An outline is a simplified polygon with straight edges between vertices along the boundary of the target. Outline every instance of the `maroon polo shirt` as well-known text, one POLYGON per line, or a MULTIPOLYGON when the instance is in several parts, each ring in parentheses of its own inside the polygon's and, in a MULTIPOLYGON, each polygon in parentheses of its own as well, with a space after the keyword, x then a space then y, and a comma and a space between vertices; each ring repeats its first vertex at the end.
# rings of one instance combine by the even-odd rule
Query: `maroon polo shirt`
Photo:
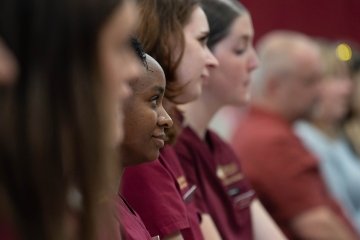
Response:
POLYGON ((206 133, 205 141, 201 140, 195 132, 187 126, 182 132, 174 148, 179 158, 188 180, 192 184, 197 185, 199 189, 196 193, 195 198, 195 202, 201 212, 210 214, 215 223, 222 238, 226 240, 253 239, 250 209, 250 205, 255 194, 242 172, 239 161, 230 146, 226 143, 216 134, 209 130, 206 133))
POLYGON ((123 240, 151 240, 151 237, 149 233, 141 219, 128 203, 127 203, 125 199, 119 195, 118 200, 116 203, 116 207, 119 214, 117 215, 121 218, 117 220, 120 222, 121 235, 123 240))
POLYGON ((138 213, 142 219, 151 236, 155 236, 159 235, 161 238, 180 231, 185 240, 203 240, 201 232, 198 218, 195 207, 188 199, 192 199, 187 196, 186 201, 182 198, 189 192, 189 186, 176 157, 173 153, 170 146, 165 148, 160 155, 159 159, 152 162, 126 168, 122 177, 121 192, 138 213))
POLYGON ((185 240, 186 239, 194 239, 199 240, 203 239, 200 227, 200 214, 198 209, 195 204, 193 197, 198 190, 196 185, 189 183, 186 177, 183 169, 175 152, 173 147, 167 145, 161 152, 161 156, 159 160, 163 166, 167 169, 175 183, 177 189, 180 194, 185 205, 187 210, 187 215, 190 226, 190 228, 185 229, 181 232, 185 240))
POLYGON ((268 211, 284 232, 291 239, 298 239, 290 226, 291 221, 304 212, 316 207, 322 206, 326 206, 332 209, 353 231, 353 228, 337 203, 332 199, 327 191, 320 174, 317 161, 313 155, 304 147, 300 140, 293 132, 292 125, 280 116, 275 113, 269 112, 258 107, 252 107, 244 116, 235 134, 233 141, 233 145, 236 152, 241 158, 243 170, 256 191, 259 198, 268 211))

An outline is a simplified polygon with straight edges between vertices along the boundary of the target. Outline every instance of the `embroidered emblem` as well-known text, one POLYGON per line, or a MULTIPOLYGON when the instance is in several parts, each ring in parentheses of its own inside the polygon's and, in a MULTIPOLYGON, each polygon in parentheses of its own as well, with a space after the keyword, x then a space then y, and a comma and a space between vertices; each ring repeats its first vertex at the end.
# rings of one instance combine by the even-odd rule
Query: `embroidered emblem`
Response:
POLYGON ((221 180, 224 185, 227 186, 238 181, 242 180, 244 177, 242 173, 240 172, 238 167, 237 164, 233 163, 229 163, 231 164, 222 165, 218 165, 216 172, 217 177, 221 180))
POLYGON ((182 190, 187 187, 188 187, 188 184, 186 179, 185 176, 181 176, 177 178, 177 181, 181 190, 182 190))

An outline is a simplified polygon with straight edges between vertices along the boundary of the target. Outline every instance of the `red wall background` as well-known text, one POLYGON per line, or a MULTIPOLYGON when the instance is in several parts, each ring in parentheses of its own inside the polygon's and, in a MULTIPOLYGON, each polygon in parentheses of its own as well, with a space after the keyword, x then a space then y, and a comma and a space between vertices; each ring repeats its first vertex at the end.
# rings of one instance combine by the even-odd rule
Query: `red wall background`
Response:
POLYGON ((301 31, 312 36, 321 37, 325 37, 336 40, 349 40, 354 41, 360 44, 360 0, 276 0, 240 0, 249 10, 252 15, 255 29, 256 39, 262 36, 263 34, 276 29, 285 29, 301 31))

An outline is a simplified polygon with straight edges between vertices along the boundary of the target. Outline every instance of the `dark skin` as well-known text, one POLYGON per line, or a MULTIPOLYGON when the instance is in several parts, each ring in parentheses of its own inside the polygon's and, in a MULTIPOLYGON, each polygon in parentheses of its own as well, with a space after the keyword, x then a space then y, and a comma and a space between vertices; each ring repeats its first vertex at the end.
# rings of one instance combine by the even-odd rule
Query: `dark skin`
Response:
POLYGON ((166 82, 163 70, 157 62, 151 57, 146 55, 147 68, 144 67, 143 72, 140 77, 131 84, 131 88, 134 93, 126 100, 124 107, 124 113, 125 117, 124 122, 124 126, 125 136, 121 148, 122 160, 125 167, 155 160, 159 157, 159 151, 164 145, 165 140, 166 140, 165 129, 171 127, 173 123, 171 119, 163 107, 162 103, 166 86, 166 82))

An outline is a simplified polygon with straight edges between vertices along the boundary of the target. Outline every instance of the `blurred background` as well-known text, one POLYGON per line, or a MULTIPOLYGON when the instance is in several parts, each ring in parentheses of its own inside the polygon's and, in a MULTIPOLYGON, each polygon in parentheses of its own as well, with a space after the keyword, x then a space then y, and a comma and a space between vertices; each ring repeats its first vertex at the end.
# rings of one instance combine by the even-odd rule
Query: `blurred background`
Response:
MULTIPOLYGON (((266 0, 240 0, 248 8, 251 13, 255 31, 255 46, 258 39, 268 32, 275 30, 290 30, 299 31, 317 38, 323 38, 335 41, 348 43, 352 46, 360 46, 360 0, 266 0)), ((217 131, 224 139, 229 140, 232 136, 233 129, 241 116, 242 109, 230 107, 226 107, 221 110, 213 120, 211 124, 211 128, 217 131)))
POLYGON ((256 39, 268 32, 275 29, 282 29, 297 30, 316 37, 324 37, 336 40, 340 39, 360 42, 360 0, 354 0, 281 0, 242 0, 241 2, 249 9, 252 14, 255 31, 255 35, 256 39))

